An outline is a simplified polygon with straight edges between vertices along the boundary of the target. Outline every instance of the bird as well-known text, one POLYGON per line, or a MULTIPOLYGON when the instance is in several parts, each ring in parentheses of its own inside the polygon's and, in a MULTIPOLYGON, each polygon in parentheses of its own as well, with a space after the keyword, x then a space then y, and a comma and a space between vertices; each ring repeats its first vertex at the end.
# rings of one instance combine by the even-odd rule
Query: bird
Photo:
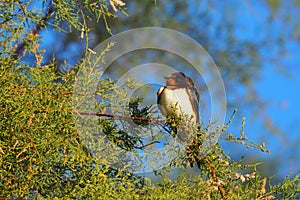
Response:
MULTIPOLYGON (((166 83, 165 87, 160 87, 157 93, 157 103, 160 110, 165 117, 175 116, 179 117, 183 115, 188 115, 190 120, 184 123, 189 123, 196 126, 199 121, 199 104, 200 96, 191 78, 187 76, 182 72, 176 72, 165 77, 166 83)), ((200 169, 201 162, 195 153, 200 145, 194 140, 194 136, 190 134, 194 132, 188 128, 187 124, 177 123, 169 122, 168 124, 172 131, 177 135, 178 141, 184 145, 187 151, 188 162, 192 168, 195 161, 200 169), (182 129, 177 130, 180 125, 182 129)))
POLYGON ((195 124, 199 121, 199 101, 200 97, 198 92, 194 85, 194 84, 191 78, 187 76, 182 72, 177 72, 165 77, 166 82, 166 86, 159 88, 157 95, 157 103, 163 115, 168 116, 175 114, 179 116, 182 115, 188 115, 195 124), (175 113, 173 112, 175 108, 175 113))
MULTIPOLYGON (((189 118, 189 122, 194 123, 192 124, 197 124, 199 120, 199 101, 200 97, 198 92, 194 85, 194 84, 191 78, 187 76, 182 72, 177 72, 164 77, 166 81, 166 85, 160 88, 157 92, 157 103, 161 113, 167 117, 174 116, 180 117, 186 114, 189 118)), ((177 133, 177 128, 173 126, 173 130, 178 137, 181 141, 187 141, 188 136, 185 131, 177 133)))

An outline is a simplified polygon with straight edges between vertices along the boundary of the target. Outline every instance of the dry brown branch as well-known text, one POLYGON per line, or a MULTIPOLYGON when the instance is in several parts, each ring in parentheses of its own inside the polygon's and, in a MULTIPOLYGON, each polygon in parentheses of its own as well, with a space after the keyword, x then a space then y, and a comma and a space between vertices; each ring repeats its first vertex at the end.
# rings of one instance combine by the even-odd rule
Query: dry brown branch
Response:
POLYGON ((159 120, 150 118, 137 117, 133 116, 127 116, 112 114, 105 113, 89 112, 78 112, 78 114, 83 115, 90 115, 99 116, 115 118, 124 119, 129 119, 141 121, 145 121, 155 123, 163 123, 167 121, 163 120, 159 120))

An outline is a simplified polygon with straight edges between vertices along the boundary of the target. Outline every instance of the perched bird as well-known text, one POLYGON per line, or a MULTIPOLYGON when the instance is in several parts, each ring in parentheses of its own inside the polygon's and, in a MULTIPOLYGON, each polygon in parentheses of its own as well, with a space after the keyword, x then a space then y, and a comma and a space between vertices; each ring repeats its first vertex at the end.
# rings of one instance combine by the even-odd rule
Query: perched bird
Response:
POLYGON ((187 151, 188 162, 192 168, 195 161, 200 169, 201 162, 197 156, 196 152, 198 151, 199 144, 195 143, 194 136, 196 135, 191 135, 195 130, 188 129, 189 125, 196 125, 199 121, 199 94, 193 83, 192 79, 181 72, 177 72, 165 77, 166 81, 166 86, 160 88, 157 93, 157 103, 162 113, 163 114, 168 117, 174 115, 179 117, 183 115, 188 115, 190 120, 183 123, 179 121, 180 122, 168 122, 169 126, 172 130, 171 134, 176 134, 178 138, 180 143, 184 144, 187 151))
POLYGON ((166 81, 166 86, 160 88, 157 93, 157 103, 161 111, 165 116, 169 116, 175 114, 178 116, 183 115, 187 115, 191 117, 191 121, 195 123, 199 122, 199 94, 197 90, 194 86, 192 79, 181 72, 177 72, 165 77, 166 81))

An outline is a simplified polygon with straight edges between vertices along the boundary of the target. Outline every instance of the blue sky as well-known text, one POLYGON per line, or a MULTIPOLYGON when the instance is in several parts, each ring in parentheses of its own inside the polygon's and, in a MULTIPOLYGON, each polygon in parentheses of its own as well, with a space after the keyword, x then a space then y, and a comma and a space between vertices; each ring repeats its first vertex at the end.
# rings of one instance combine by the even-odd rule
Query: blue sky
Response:
MULTIPOLYGON (((248 108, 241 105, 240 109, 247 120, 246 125, 246 129, 250 137, 257 141, 266 140, 267 148, 271 150, 271 155, 262 155, 264 159, 271 159, 275 157, 279 158, 280 162, 280 167, 277 175, 295 174, 300 172, 300 150, 299 146, 300 138, 300 109, 299 102, 300 94, 299 90, 300 86, 300 82, 299 69, 300 59, 299 55, 300 49, 299 41, 295 40, 299 37, 299 31, 295 25, 295 20, 285 21, 283 17, 289 11, 293 18, 295 14, 299 14, 299 12, 294 12, 292 8, 283 8, 279 9, 277 15, 274 16, 275 22, 271 24, 266 20, 271 14, 269 9, 262 4, 249 4, 247 1, 238 8, 237 15, 237 22, 239 29, 235 32, 236 36, 244 40, 257 40, 268 39, 273 42, 277 38, 282 37, 286 40, 283 46, 275 43, 269 46, 257 50, 265 57, 262 63, 262 70, 260 73, 260 78, 255 81, 254 87, 260 99, 257 99, 256 109, 263 111, 261 112, 254 112, 248 108), (259 103, 264 102, 264 107, 259 103)), ((253 151, 252 153, 257 155, 261 153, 253 151)))

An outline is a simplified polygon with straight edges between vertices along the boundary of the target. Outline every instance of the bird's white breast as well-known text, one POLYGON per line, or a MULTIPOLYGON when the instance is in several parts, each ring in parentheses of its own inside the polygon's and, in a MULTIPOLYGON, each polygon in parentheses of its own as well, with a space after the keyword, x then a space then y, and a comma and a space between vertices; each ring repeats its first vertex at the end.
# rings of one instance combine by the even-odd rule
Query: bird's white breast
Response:
POLYGON ((166 115, 170 115, 173 110, 171 109, 175 107, 176 111, 176 114, 180 115, 185 114, 191 116, 192 116, 193 120, 196 120, 196 117, 194 111, 193 113, 193 108, 188 95, 186 88, 179 88, 174 90, 168 89, 166 88, 162 91, 163 87, 159 89, 158 93, 163 92, 161 94, 161 98, 160 103, 162 106, 162 113, 166 115))

